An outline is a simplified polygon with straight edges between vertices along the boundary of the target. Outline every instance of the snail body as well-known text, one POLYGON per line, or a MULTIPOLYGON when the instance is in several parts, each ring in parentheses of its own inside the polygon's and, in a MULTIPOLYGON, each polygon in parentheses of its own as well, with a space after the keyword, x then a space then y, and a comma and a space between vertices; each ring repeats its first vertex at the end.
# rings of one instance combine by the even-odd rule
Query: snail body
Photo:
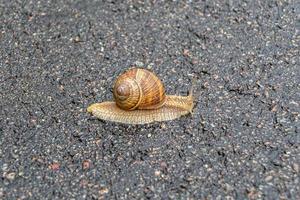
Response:
POLYGON ((160 79, 154 74, 148 70, 136 68, 132 68, 120 75, 115 82, 113 90, 113 94, 115 101, 109 101, 90 105, 86 110, 91 113, 96 117, 100 119, 128 124, 144 124, 159 121, 166 121, 175 119, 192 112, 193 106, 193 100, 192 89, 188 96, 165 95, 165 89, 160 79))

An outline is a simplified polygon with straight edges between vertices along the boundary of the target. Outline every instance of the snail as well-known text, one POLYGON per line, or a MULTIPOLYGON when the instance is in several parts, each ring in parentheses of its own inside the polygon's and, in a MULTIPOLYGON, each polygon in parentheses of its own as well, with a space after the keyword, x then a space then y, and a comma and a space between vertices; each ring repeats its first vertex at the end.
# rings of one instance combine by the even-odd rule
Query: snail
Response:
POLYGON ((113 89, 113 96, 115 101, 111 101, 99 103, 94 103, 87 108, 87 111, 99 119, 122 123, 129 124, 144 124, 159 121, 166 121, 175 119, 187 114, 192 113, 193 105, 193 100, 192 87, 188 96, 184 96, 166 95, 164 86, 161 80, 153 73, 148 70, 139 68, 131 68, 119 76, 116 80, 113 89))

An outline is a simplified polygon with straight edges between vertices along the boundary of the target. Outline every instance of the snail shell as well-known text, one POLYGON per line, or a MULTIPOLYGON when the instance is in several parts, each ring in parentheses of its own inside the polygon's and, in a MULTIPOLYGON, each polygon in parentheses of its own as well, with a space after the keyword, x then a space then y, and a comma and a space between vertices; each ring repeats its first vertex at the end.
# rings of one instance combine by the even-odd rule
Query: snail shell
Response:
POLYGON ((150 71, 142 69, 133 68, 120 75, 117 79, 114 85, 113 94, 116 104, 122 109, 126 110, 145 109, 153 109, 161 107, 165 102, 166 96, 164 87, 162 83, 158 77, 150 71))
POLYGON ((187 114, 192 113, 193 105, 193 99, 192 88, 188 96, 184 96, 166 95, 164 87, 161 81, 156 75, 149 71, 144 69, 132 68, 119 76, 116 81, 113 90, 115 101, 111 101, 92 104, 86 110, 91 113, 99 119, 123 123, 130 124, 144 124, 159 121, 163 121, 172 120, 187 114))

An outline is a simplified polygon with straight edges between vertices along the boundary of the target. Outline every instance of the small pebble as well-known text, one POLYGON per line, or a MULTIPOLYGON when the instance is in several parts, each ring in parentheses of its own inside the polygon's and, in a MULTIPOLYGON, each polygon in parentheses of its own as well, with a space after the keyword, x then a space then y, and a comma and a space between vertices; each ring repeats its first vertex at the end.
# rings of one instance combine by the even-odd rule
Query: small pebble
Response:
POLYGON ((143 67, 144 65, 144 63, 139 61, 136 61, 135 64, 137 67, 143 67))
POLYGON ((101 189, 100 189, 99 193, 100 195, 107 194, 109 192, 108 188, 103 188, 101 189))
POLYGON ((157 176, 157 177, 161 175, 161 172, 158 170, 155 171, 155 176, 157 176))
POLYGON ((272 180, 274 178, 271 176, 267 176, 265 179, 266 182, 268 182, 272 180))
POLYGON ((84 169, 89 169, 90 167, 90 161, 86 160, 84 162, 83 160, 82 167, 84 169))
POLYGON ((15 179, 16 173, 15 172, 11 172, 7 174, 6 177, 7 179, 12 181, 13 180, 15 179))
POLYGON ((296 171, 294 172, 299 173, 300 169, 299 171, 299 165, 297 163, 293 163, 292 168, 296 171))
POLYGON ((59 163, 51 163, 53 164, 49 165, 49 167, 51 170, 55 171, 59 170, 60 166, 59 163))

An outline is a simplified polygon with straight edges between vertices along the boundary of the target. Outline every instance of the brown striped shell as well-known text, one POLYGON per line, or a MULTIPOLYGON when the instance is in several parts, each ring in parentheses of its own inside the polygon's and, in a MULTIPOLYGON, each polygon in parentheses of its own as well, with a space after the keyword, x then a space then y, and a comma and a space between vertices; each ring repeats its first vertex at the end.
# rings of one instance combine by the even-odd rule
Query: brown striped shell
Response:
POLYGON ((113 95, 117 106, 124 110, 149 109, 154 109, 159 108, 163 106, 166 100, 165 89, 160 79, 153 73, 147 70, 137 68, 133 68, 128 70, 119 76, 116 81, 114 85, 113 91, 113 95))

